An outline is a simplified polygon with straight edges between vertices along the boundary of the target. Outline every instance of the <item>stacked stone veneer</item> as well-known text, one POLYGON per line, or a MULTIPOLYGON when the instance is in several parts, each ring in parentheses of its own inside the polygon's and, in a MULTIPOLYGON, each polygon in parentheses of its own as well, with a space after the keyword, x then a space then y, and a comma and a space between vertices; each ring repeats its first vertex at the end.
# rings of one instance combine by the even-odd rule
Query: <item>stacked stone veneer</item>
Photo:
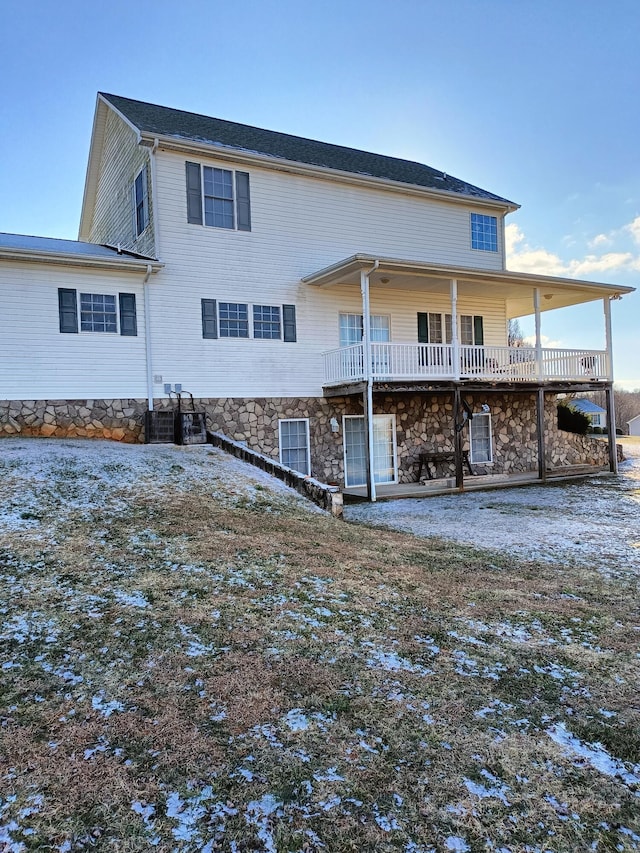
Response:
MULTIPOLYGON (((331 398, 209 398, 196 401, 196 408, 206 411, 208 428, 275 459, 279 458, 279 418, 309 418, 312 475, 322 482, 344 484, 343 415, 362 415, 362 400, 360 396, 331 398), (331 432, 330 419, 335 417, 340 425, 337 433, 331 432)), ((0 434, 109 438, 129 442, 144 441, 143 425, 146 400, 137 399, 81 400, 0 401, 0 434)), ((399 482, 415 481, 420 451, 452 451, 454 446, 453 394, 429 392, 421 394, 374 393, 374 413, 395 414, 399 482)), ((476 473, 510 473, 537 470, 536 395, 522 392, 463 392, 463 397, 477 413, 485 403, 491 408, 493 465, 475 466, 476 473)), ((549 394, 545 400, 546 468, 556 468, 582 464, 606 466, 608 462, 607 442, 557 430, 556 396, 549 394)), ((437 476, 453 476, 453 463, 438 466, 437 476)), ((156 409, 174 408, 173 400, 157 400, 156 409)), ((465 427, 463 434, 463 447, 468 450, 468 431, 465 427)))
POLYGON ((77 399, 73 400, 50 400, 0 401, 0 435, 10 435, 105 438, 132 443, 144 440, 143 424, 147 401, 138 399, 77 399))

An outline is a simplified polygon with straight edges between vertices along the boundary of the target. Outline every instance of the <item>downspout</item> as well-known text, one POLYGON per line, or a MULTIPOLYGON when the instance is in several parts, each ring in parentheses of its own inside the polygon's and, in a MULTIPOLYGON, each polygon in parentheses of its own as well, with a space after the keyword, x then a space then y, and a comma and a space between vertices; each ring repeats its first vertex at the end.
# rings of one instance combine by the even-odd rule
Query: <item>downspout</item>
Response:
POLYGON ((380 266, 377 259, 369 271, 361 270, 360 276, 361 280, 361 289, 363 309, 363 351, 366 383, 367 407, 367 416, 368 472, 369 498, 371 502, 376 502, 376 492, 374 470, 373 406, 373 390, 372 357, 370 333, 370 308, 369 277, 380 266))
POLYGON ((150 306, 149 289, 148 281, 152 270, 152 265, 147 263, 146 273, 143 282, 143 291, 145 322, 145 347, 146 375, 148 410, 153 412, 153 380, 152 359, 151 336, 150 306))
MULTIPOLYGON (((147 381, 147 388, 148 410, 152 412, 154 407, 153 388, 153 374, 150 307, 150 295, 148 282, 152 267, 148 264, 146 273, 143 283, 143 287, 145 318, 145 346, 147 381)), ((156 152, 160 141, 156 137, 150 150, 151 182, 151 209, 153 221, 154 255, 156 259, 160 259, 159 242, 159 236, 157 180, 157 167, 156 152)))

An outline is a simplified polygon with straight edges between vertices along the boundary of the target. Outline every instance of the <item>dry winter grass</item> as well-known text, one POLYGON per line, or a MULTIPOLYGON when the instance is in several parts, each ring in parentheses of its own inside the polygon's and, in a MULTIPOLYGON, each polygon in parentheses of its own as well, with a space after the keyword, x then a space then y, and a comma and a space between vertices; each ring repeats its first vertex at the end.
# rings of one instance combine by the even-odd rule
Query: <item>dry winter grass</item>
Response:
POLYGON ((0 699, 0 851, 403 851, 640 851, 640 734, 637 578, 629 573, 605 575, 589 566, 517 562, 503 555, 336 521, 306 505, 296 495, 217 451, 10 439, 0 442, 0 553, 2 684, 0 699))

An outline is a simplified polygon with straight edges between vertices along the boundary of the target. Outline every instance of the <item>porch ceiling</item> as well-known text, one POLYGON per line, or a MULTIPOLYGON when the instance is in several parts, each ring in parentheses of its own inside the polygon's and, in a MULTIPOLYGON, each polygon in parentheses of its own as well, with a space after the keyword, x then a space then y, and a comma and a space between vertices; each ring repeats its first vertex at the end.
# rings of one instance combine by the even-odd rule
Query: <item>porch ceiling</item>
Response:
POLYGON ((360 285, 361 270, 370 270, 378 260, 378 267, 370 276, 370 287, 375 288, 448 294, 451 278, 458 281, 458 297, 477 295, 479 289, 492 297, 505 300, 509 318, 533 314, 533 290, 540 287, 542 294, 540 309, 546 311, 609 297, 618 298, 627 293, 633 292, 635 288, 611 284, 537 275, 503 270, 492 270, 447 266, 389 258, 377 258, 371 255, 357 254, 302 278, 303 283, 323 288, 339 285, 360 285))

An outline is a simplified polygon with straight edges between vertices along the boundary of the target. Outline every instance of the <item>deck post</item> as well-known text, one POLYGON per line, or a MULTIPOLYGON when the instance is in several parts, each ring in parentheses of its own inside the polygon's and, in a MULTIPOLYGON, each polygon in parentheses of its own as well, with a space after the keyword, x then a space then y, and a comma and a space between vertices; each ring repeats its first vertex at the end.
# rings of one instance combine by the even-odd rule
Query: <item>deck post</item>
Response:
POLYGON ((618 473, 618 466, 616 440, 615 402, 613 389, 612 385, 608 385, 605 391, 608 440, 609 460, 609 468, 612 473, 618 473))
POLYGON ((462 448, 462 430, 463 422, 459 420, 460 416, 461 402, 460 388, 456 386, 453 393, 453 411, 454 433, 455 471, 456 488, 463 492, 464 488, 463 455, 462 448))
POLYGON ((540 304, 540 288, 536 287, 533 292, 533 296, 535 317, 535 340, 536 362, 537 377, 538 381, 542 381, 543 377, 542 350, 541 325, 540 304))
POLYGON ((546 482, 546 447, 544 422, 545 394, 544 390, 541 386, 537 392, 536 412, 537 428, 538 450, 538 474, 539 478, 542 482, 546 482))

